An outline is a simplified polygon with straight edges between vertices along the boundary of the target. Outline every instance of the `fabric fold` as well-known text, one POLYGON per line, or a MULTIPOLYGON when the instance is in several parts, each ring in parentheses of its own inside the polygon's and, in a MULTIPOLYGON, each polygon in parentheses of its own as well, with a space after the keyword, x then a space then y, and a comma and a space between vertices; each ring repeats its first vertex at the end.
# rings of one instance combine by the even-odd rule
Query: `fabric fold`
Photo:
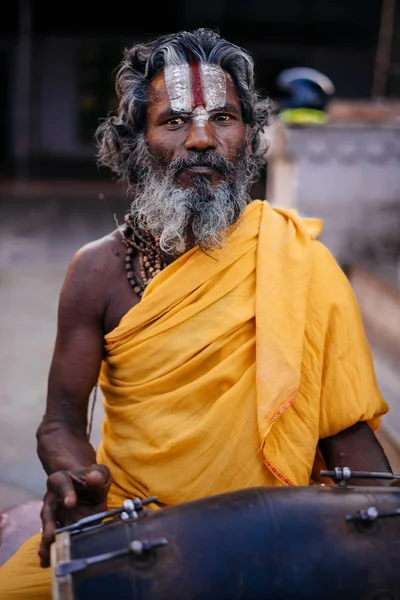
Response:
POLYGON ((322 228, 321 221, 301 219, 294 210, 274 209, 265 201, 252 201, 230 235, 226 246, 206 254, 195 248, 176 260, 152 280, 139 303, 125 315, 116 329, 105 337, 106 357, 102 366, 99 382, 104 395, 105 414, 102 439, 97 459, 109 466, 113 479, 109 505, 118 505, 125 497, 156 495, 161 506, 241 488, 262 485, 302 485, 310 481, 318 439, 343 424, 348 426, 362 419, 373 419, 388 410, 370 373, 370 356, 349 284, 331 255, 315 238, 322 228), (358 360, 371 393, 361 401, 357 395, 357 382, 348 377, 349 364, 358 360), (327 366, 334 358, 341 335, 348 363, 342 373, 327 374, 327 366), (353 310, 356 324, 354 336, 348 337, 342 311, 353 310), (350 406, 341 398, 336 411, 334 399, 339 390, 341 396, 357 396, 350 406), (359 357, 352 357, 351 345, 358 347, 359 357))

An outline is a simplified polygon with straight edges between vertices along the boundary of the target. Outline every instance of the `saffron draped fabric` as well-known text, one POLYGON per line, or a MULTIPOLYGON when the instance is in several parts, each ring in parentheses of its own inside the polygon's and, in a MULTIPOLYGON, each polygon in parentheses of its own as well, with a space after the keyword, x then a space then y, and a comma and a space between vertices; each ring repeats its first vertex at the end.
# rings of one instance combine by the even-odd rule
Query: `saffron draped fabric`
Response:
POLYGON ((361 420, 367 420, 375 429, 387 407, 377 388, 372 361, 357 305, 350 284, 331 254, 316 238, 322 227, 320 221, 301 219, 295 211, 272 208, 267 202, 257 200, 249 204, 239 224, 230 232, 227 246, 205 254, 196 247, 173 262, 149 284, 140 302, 125 315, 117 328, 106 336, 106 358, 103 363, 99 382, 104 395, 105 418, 97 460, 111 468, 113 483, 109 499, 111 507, 120 505, 125 497, 156 495, 160 506, 173 504, 212 494, 258 485, 308 485, 312 476, 319 439, 335 434, 361 420))

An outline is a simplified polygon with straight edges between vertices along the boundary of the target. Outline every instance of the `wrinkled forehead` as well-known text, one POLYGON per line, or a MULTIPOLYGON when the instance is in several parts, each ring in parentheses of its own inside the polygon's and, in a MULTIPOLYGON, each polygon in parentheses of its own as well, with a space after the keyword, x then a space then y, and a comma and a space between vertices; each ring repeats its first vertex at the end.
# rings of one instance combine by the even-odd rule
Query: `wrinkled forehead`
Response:
POLYGON ((226 105, 227 87, 229 85, 234 86, 230 76, 219 66, 207 63, 190 62, 177 65, 169 65, 165 67, 163 74, 166 91, 172 110, 178 112, 191 112, 197 107, 203 107, 208 111, 215 110, 226 105))

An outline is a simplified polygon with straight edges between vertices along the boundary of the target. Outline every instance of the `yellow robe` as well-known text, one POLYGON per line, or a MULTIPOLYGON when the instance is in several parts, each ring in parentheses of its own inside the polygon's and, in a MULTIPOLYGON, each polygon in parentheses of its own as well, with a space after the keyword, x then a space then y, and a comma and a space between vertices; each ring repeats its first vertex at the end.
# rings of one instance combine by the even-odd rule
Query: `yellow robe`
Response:
MULTIPOLYGON (((109 465, 114 480, 108 503, 112 508, 127 497, 157 495, 160 505, 172 504, 215 493, 256 485, 307 485, 315 472, 317 440, 334 434, 364 419, 375 429, 387 407, 378 390, 371 357, 355 299, 347 279, 327 249, 314 239, 316 221, 303 221, 294 211, 274 209, 266 202, 254 201, 248 206, 244 217, 230 234, 227 247, 205 254, 194 248, 166 268, 148 285, 141 302, 126 314, 117 328, 106 336, 107 356, 102 366, 100 382, 104 395, 105 417, 102 442, 98 450, 98 461, 109 465)), ((50 570, 40 569, 37 553, 40 536, 31 537, 0 571, 0 599, 50 599, 50 570)))
POLYGON ((105 419, 98 460, 110 468, 114 481, 110 496, 110 506, 120 505, 125 497, 157 495, 160 505, 168 505, 239 488, 260 485, 308 485, 312 474, 318 440, 336 433, 361 420, 368 420, 375 429, 377 417, 387 410, 376 384, 371 358, 355 300, 347 279, 327 249, 311 234, 319 223, 303 221, 294 211, 272 209, 268 202, 254 201, 247 208, 245 216, 231 233, 227 247, 205 254, 194 248, 171 264, 150 283, 140 302, 125 315, 116 329, 106 336, 107 357, 102 366, 100 384, 104 394, 105 419))

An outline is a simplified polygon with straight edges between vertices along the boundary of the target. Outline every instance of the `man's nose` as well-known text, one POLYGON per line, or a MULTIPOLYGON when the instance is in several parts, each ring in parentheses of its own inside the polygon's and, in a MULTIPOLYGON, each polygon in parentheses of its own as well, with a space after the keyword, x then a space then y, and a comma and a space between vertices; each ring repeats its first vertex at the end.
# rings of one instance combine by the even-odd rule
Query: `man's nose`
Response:
POLYGON ((185 144, 186 150, 196 150, 203 151, 210 148, 216 148, 215 134, 213 125, 209 121, 199 124, 194 121, 190 123, 187 138, 185 144))

